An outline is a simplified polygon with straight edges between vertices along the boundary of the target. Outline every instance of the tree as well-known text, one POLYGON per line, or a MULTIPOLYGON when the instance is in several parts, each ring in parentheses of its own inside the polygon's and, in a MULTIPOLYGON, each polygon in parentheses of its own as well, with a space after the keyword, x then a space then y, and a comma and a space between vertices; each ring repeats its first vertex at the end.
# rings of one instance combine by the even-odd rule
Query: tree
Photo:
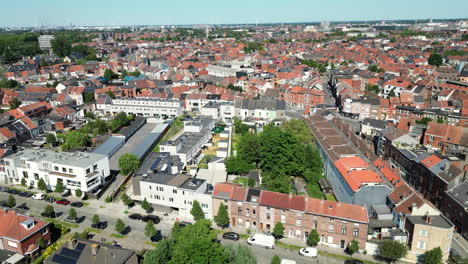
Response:
POLYGON ((114 93, 111 91, 109 90, 104 93, 113 99, 117 98, 116 97, 114 93))
POLYGON ((145 226, 145 236, 150 237, 154 236, 155 234, 156 236, 157 231, 155 227, 154 228, 154 224, 153 221, 148 221, 145 226))
POLYGON ((72 49, 70 40, 64 35, 58 35, 54 38, 56 39, 51 40, 52 48, 53 51, 57 56, 62 57, 68 56, 71 52, 71 48, 72 49))
POLYGON ((283 237, 284 233, 284 229, 285 231, 283 224, 280 222, 276 222, 276 223, 273 230, 273 236, 275 236, 275 238, 279 239, 279 238, 283 237))
POLYGON ((128 76, 128 74, 127 70, 124 69, 124 71, 123 69, 120 75, 120 78, 123 79, 127 76, 128 76))
POLYGON ((202 219, 205 219, 205 215, 198 201, 196 200, 194 200, 192 206, 192 208, 190 212, 194 218, 195 221, 198 221, 202 219))
POLYGON ((148 212, 148 210, 149 212, 152 208, 150 204, 147 200, 146 198, 141 202, 141 205, 142 209, 143 209, 148 212))
POLYGON ((95 94, 93 93, 86 93, 85 95, 84 102, 87 104, 92 102, 95 101, 95 94))
POLYGON ((55 146, 57 142, 57 140, 54 134, 50 133, 46 135, 46 140, 47 144, 49 144, 51 146, 55 146))
POLYGON ((68 215, 71 219, 76 219, 77 217, 77 213, 75 209, 74 208, 70 208, 68 215))
POLYGON ((272 259, 271 264, 280 264, 281 262, 281 260, 278 255, 274 255, 272 259))
POLYGON ((104 78, 105 78, 110 81, 111 80, 116 79, 120 76, 119 75, 115 73, 111 70, 110 69, 106 69, 104 73, 104 78))
POLYGON ((428 61, 429 65, 440 66, 441 66, 443 62, 443 58, 441 54, 437 53, 432 53, 429 58, 428 61))
POLYGON ((171 257, 171 250, 173 242, 174 241, 172 241, 168 239, 163 239, 158 243, 154 249, 147 252, 144 256, 144 258, 142 264, 167 264, 171 257))
POLYGON ((367 84, 366 87, 366 91, 373 92, 371 93, 377 94, 381 91, 380 90, 379 86, 375 85, 373 85, 367 84))
POLYGON ((91 145, 91 141, 89 136, 79 131, 74 131, 72 132, 71 132, 65 136, 65 141, 61 148, 64 150, 68 150, 82 147, 86 147, 91 145))
POLYGON ((43 212, 43 216, 44 215, 48 217, 54 216, 55 214, 55 213, 54 209, 52 205, 47 205, 44 210, 43 212))
POLYGON ((43 179, 44 178, 40 178, 38 182, 38 188, 41 190, 46 191, 47 189, 47 185, 43 179))
POLYGON ((21 185, 25 187, 27 184, 27 180, 24 178, 22 178, 21 181, 21 185))
POLYGON ((93 216, 91 220, 93 225, 96 225, 100 223, 100 219, 98 215, 97 214, 93 215, 93 216))
POLYGON ((11 109, 16 109, 21 106, 22 102, 16 98, 15 97, 12 101, 11 100, 9 104, 10 108, 11 109))
POLYGON ((233 248, 232 257, 232 264, 256 264, 257 262, 255 255, 252 252, 249 247, 248 247, 244 245, 238 245, 236 249, 234 250, 233 248))
POLYGON ((135 77, 139 77, 141 74, 141 72, 137 70, 133 72, 128 73, 130 74, 128 75, 135 77))
POLYGON ((46 239, 45 238, 41 236, 41 237, 38 238, 36 242, 36 243, 41 249, 45 249, 46 248, 48 243, 46 239))
POLYGON ((359 249, 359 242, 355 241, 357 240, 352 240, 349 244, 347 248, 348 253, 351 255, 352 255, 358 251, 359 249))
POLYGON ((16 200, 14 196, 13 195, 9 195, 8 198, 7 203, 7 207, 13 208, 12 207, 16 206, 16 200))
POLYGON ((405 245, 396 241, 387 239, 382 241, 379 245, 378 250, 380 256, 387 260, 388 263, 394 262, 406 256, 407 252, 407 249, 405 245))
POLYGON ((427 264, 442 264, 443 262, 442 250, 441 250, 439 246, 428 251, 424 254, 424 263, 427 264))
POLYGON ((65 187, 62 180, 57 180, 57 182, 55 188, 55 192, 62 193, 65 189, 65 187))
POLYGON ((379 72, 383 72, 384 70, 380 68, 376 65, 369 65, 367 69, 372 72, 376 72, 375 73, 379 72))
POLYGON ((115 231, 116 231, 121 234, 122 233, 125 231, 126 227, 125 223, 120 219, 117 219, 115 227, 115 231))
POLYGON ((133 204, 133 202, 130 198, 125 192, 123 195, 122 193, 121 199, 124 204, 124 205, 129 206, 132 204, 133 204))
POLYGON ((396 96, 395 92, 395 88, 391 89, 388 95, 390 97, 395 97, 396 96))
POLYGON ((319 234, 318 233, 316 229, 312 229, 310 233, 308 235, 306 243, 309 246, 313 246, 311 247, 317 246, 320 240, 319 234))
POLYGON ((82 197, 83 193, 80 189, 76 189, 78 190, 75 190, 75 196, 79 197, 80 199, 82 197))
POLYGON ((225 159, 225 163, 226 169, 229 174, 233 174, 238 175, 249 172, 250 170, 255 169, 255 166, 252 164, 243 159, 238 156, 232 156, 225 159))
POLYGON ((119 165, 120 172, 125 176, 130 174, 137 170, 140 165, 140 161, 136 155, 130 153, 126 153, 121 156, 118 161, 119 165))
POLYGON ((219 206, 217 215, 214 218, 215 223, 220 227, 224 229, 225 228, 228 226, 229 226, 229 217, 227 209, 227 207, 225 204, 221 203, 219 206))

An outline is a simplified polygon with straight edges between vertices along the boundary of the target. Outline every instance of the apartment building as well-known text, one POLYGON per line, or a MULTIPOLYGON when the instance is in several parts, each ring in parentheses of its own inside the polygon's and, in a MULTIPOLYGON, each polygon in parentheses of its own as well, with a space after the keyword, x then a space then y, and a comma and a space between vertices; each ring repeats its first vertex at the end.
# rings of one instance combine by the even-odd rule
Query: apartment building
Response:
POLYGON ((23 178, 28 186, 38 187, 39 179, 43 179, 50 190, 54 189, 58 182, 61 181, 65 187, 70 190, 75 190, 79 189, 84 192, 91 192, 97 188, 106 181, 106 177, 110 176, 109 161, 107 156, 99 154, 79 152, 70 153, 66 152, 57 152, 45 149, 38 150, 30 149, 25 149, 12 155, 5 157, 0 165, 0 178, 4 183, 13 184, 20 184, 23 178))
POLYGON ((325 94, 322 90, 316 89, 310 89, 296 86, 294 87, 285 89, 285 91, 281 95, 283 100, 289 105, 294 106, 300 108, 313 107, 319 104, 325 103, 325 94))
POLYGON ((12 210, 8 210, 0 209, 0 250, 3 249, 16 252, 20 254, 32 257, 40 253, 38 242, 39 238, 44 238, 48 245, 51 243, 51 236, 49 228, 49 223, 46 222, 33 217, 17 213, 12 210))
POLYGON ((281 119, 285 118, 286 103, 283 101, 254 100, 253 100, 239 100, 235 102, 235 116, 240 118, 244 120, 249 119, 261 124, 265 125, 272 121, 276 119, 281 119))
POLYGON ((183 114, 183 110, 184 110, 182 102, 175 100, 158 99, 154 98, 147 98, 139 97, 137 98, 120 98, 108 100, 97 100, 96 104, 96 108, 106 114, 115 114, 122 112, 136 116, 153 117, 163 119, 173 119, 183 114))
POLYGON ((240 71, 240 70, 233 68, 216 65, 208 65, 206 68, 207 72, 208 70, 208 75, 220 77, 236 77, 237 72, 240 71))
POLYGON ((220 204, 224 203, 228 208, 231 226, 239 226, 259 232, 266 231, 272 231, 277 222, 281 222, 285 229, 285 237, 297 239, 305 241, 311 229, 317 229, 320 237, 320 243, 334 247, 345 248, 353 240, 358 241, 361 249, 365 248, 369 221, 366 208, 362 206, 303 197, 294 195, 272 192, 254 188, 244 188, 239 185, 230 183, 217 183, 214 188, 212 195, 212 201, 213 215, 216 215, 220 204))
POLYGON ((216 120, 220 120, 223 122, 227 123, 231 123, 233 118, 234 118, 235 112, 234 104, 226 102, 227 103, 222 103, 210 102, 201 108, 200 111, 201 115, 208 116, 216 120))

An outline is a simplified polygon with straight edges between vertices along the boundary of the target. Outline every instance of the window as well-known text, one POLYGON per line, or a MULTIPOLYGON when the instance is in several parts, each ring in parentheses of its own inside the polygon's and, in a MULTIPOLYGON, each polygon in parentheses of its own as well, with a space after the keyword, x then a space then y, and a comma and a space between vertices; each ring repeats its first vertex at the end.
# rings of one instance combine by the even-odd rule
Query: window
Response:
POLYGON ((297 219, 296 221, 296 225, 299 226, 301 226, 302 222, 301 219, 297 219))
POLYGON ((67 170, 67 169, 63 167, 62 168, 62 172, 65 172, 66 174, 67 170))
POLYGON ((341 234, 345 235, 347 230, 347 228, 343 226, 341 230, 341 234))
POLYGON ((160 200, 162 198, 158 195, 157 195, 154 197, 158 200, 160 200))
POLYGON ((426 230, 420 230, 419 232, 419 236, 426 237, 428 236, 428 231, 426 230))
POLYGON ((430 141, 434 141, 434 136, 430 136, 429 142, 430 141))
POLYGON ((317 229, 318 226, 317 221, 314 221, 313 224, 313 229, 317 229))
POLYGON ((96 164, 94 166, 93 164, 93 169, 95 172, 98 168, 98 165, 96 164))
POLYGON ((334 230, 334 226, 335 225, 331 224, 329 226, 329 232, 333 232, 334 230))
POLYGON ((254 208, 252 211, 252 215, 255 216, 256 214, 256 210, 254 208))
POLYGON ((426 248, 426 242, 422 241, 417 241, 417 248, 420 249, 425 250, 426 248))
POLYGON ((270 213, 267 213, 266 216, 267 220, 270 220, 270 213))
POLYGON ((39 179, 39 174, 38 173, 34 173, 34 177, 36 181, 37 180, 39 179))
POLYGON ((87 168, 86 170, 86 174, 89 174, 90 172, 90 168, 87 168))
POLYGON ((59 167, 58 166, 54 166, 54 170, 57 171, 59 170, 59 167))
POLYGON ((173 202, 173 198, 169 198, 169 202, 173 202))
POLYGON ((45 227, 42 231, 42 235, 44 235, 48 233, 48 229, 46 228, 45 227))
POLYGON ((246 211, 246 216, 249 216, 250 214, 250 209, 247 208, 246 211))
POLYGON ((176 194, 177 194, 177 190, 175 189, 173 189, 173 193, 176 194))
POLYGON ((281 223, 284 223, 282 224, 286 223, 286 216, 285 215, 281 215, 281 223))
POLYGON ((238 207, 238 215, 242 215, 242 207, 238 207))
POLYGON ((8 240, 8 245, 9 247, 18 248, 18 247, 17 243, 9 241, 8 240))
POLYGON ((358 237, 359 235, 359 229, 355 229, 357 228, 353 229, 353 235, 354 237, 358 237))
POLYGON ((70 168, 68 169, 69 173, 73 174, 71 173, 73 173, 73 169, 70 168))

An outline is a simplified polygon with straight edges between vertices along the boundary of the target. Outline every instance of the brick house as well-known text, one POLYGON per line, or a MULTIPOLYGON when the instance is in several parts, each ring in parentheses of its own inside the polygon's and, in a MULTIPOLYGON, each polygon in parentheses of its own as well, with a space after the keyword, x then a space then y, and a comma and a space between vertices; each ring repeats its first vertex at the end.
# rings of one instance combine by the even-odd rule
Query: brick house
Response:
POLYGON ((345 248, 353 239, 359 242, 361 249, 365 247, 369 222, 366 208, 362 206, 323 200, 279 193, 253 188, 244 188, 239 185, 228 183, 217 183, 212 194, 213 208, 213 215, 216 215, 220 204, 227 204, 231 226, 239 226, 259 232, 266 231, 273 231, 274 226, 277 222, 281 222, 285 229, 284 237, 297 239, 305 241, 311 229, 317 229, 320 239, 320 243, 335 247, 345 248))
POLYGON ((0 209, 0 250, 3 249, 16 252, 23 255, 32 256, 38 251, 39 247, 37 242, 39 238, 43 237, 47 241, 47 245, 51 243, 51 239, 49 229, 49 223, 35 218, 17 213, 11 210, 6 210, 0 209))
POLYGON ((325 101, 325 94, 322 90, 316 89, 308 89, 297 86, 291 88, 285 89, 282 95, 283 100, 289 105, 296 106, 302 108, 315 106, 319 104, 323 104, 325 101))

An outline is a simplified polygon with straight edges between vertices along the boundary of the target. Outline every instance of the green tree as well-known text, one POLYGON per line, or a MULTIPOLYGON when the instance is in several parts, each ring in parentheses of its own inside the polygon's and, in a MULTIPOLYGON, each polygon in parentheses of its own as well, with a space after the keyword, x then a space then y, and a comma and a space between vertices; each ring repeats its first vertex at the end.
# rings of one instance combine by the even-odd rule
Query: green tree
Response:
POLYGON ((130 153, 126 153, 121 156, 118 161, 119 165, 120 172, 125 176, 130 174, 137 170, 140 165, 140 161, 136 155, 130 153))
POLYGON ((48 242, 45 238, 41 236, 41 237, 38 238, 36 242, 36 243, 41 249, 45 249, 47 247, 48 243, 48 242))
POLYGON ((202 219, 205 219, 205 215, 198 201, 196 200, 194 200, 192 206, 192 208, 190 212, 194 218, 195 221, 198 221, 202 219))
POLYGON ((424 117, 418 120, 416 120, 414 121, 418 124, 428 125, 427 124, 432 121, 432 119, 428 117, 424 117))
POLYGON ((284 233, 284 229, 285 231, 283 224, 280 222, 276 222, 276 224, 275 225, 272 233, 274 237, 278 239, 282 237, 283 237, 284 233))
POLYGON ((11 101, 10 101, 9 105, 10 109, 16 109, 21 106, 22 102, 16 98, 15 98, 11 101))
POLYGON ((13 88, 17 88, 19 87, 19 83, 15 80, 9 80, 2 78, 0 81, 0 88, 8 88, 12 89, 13 88))
POLYGON ((71 219, 76 219, 78 217, 77 214, 76 210, 74 208, 70 208, 68 215, 71 219))
POLYGON ((378 250, 380 256, 387 260, 388 263, 394 262, 406 256, 407 252, 407 249, 405 245, 396 241, 387 239, 382 241, 379 245, 378 250))
POLYGON ((347 247, 347 252, 351 255, 355 254, 354 253, 358 252, 359 248, 359 242, 355 241, 357 240, 352 240, 347 247))
POLYGON ((44 178, 40 178, 38 182, 38 188, 41 190, 46 191, 47 189, 47 185, 43 179, 44 178))
POLYGON ((279 256, 278 255, 274 255, 271 261, 271 264, 280 264, 281 262, 281 260, 279 256))
POLYGON ((144 258, 142 264, 164 264, 168 263, 171 257, 173 242, 172 240, 167 239, 163 239, 158 243, 154 249, 147 252, 144 256, 144 258))
POLYGON ((424 263, 427 264, 442 264, 443 262, 443 256, 442 251, 439 246, 428 251, 424 254, 424 263))
POLYGON ((175 221, 171 230, 171 239, 175 239, 179 234, 181 229, 180 223, 179 221, 175 221))
POLYGON ((99 215, 95 214, 94 214, 91 220, 93 225, 96 225, 100 223, 100 220, 99 215))
POLYGON ((111 70, 110 69, 106 69, 104 73, 104 78, 105 78, 109 81, 115 79, 116 79, 120 76, 119 75, 115 73, 111 70))
POLYGON ((383 72, 384 70, 380 68, 376 65, 369 65, 367 69, 372 72, 377 72, 375 73, 379 72, 383 72))
POLYGON ((145 236, 148 237, 152 237, 152 236, 156 235, 157 231, 154 225, 153 221, 148 221, 145 226, 145 236))
POLYGON ((113 99, 117 98, 116 97, 114 93, 111 91, 109 90, 104 93, 113 99))
POLYGON ((222 203, 219 206, 217 215, 214 218, 215 223, 220 227, 224 229, 225 228, 229 226, 229 215, 227 209, 228 209, 226 205, 222 203))
POLYGON ((70 39, 69 39, 64 35, 57 35, 51 42, 53 51, 57 56, 62 57, 68 56, 71 52, 71 48, 72 50, 70 39))
POLYGON ((137 70, 136 71, 129 73, 129 75, 135 77, 139 77, 141 74, 141 72, 137 70))
POLYGON ((124 205, 129 206, 132 204, 133 204, 133 202, 130 198, 125 192, 123 195, 122 193, 121 199, 124 204, 124 205))
POLYGON ((84 98, 84 102, 87 104, 92 102, 95 101, 95 94, 93 93, 86 93, 84 98))
POLYGON ((64 190, 65 192, 65 187, 62 180, 57 180, 57 182, 55 188, 55 192, 62 193, 64 190))
POLYGON ((22 178, 21 181, 21 185, 25 187, 27 183, 26 179, 24 178, 22 178))
POLYGON ((54 134, 50 133, 46 135, 46 140, 47 144, 49 144, 51 146, 55 146, 57 142, 57 140, 54 134))
POLYGON ((232 264, 256 264, 257 262, 255 255, 252 252, 249 247, 248 247, 244 245, 238 245, 237 248, 233 249, 232 252, 232 264))
POLYGON ((152 208, 150 204, 146 199, 146 197, 141 203, 142 210, 143 208, 146 211, 150 211, 152 208))
POLYGON ((281 125, 281 129, 287 133, 288 133, 294 136, 298 139, 298 141, 304 144, 315 144, 314 141, 314 137, 309 128, 305 122, 305 121, 297 119, 291 119, 291 120, 283 122, 281 125))
POLYGON ((366 91, 373 92, 371 93, 377 94, 381 91, 380 90, 379 86, 375 85, 373 85, 367 84, 366 87, 366 91))
POLYGON ((243 159, 238 156, 232 156, 225 159, 225 163, 226 169, 229 174, 233 174, 238 175, 249 172, 250 170, 255 169, 255 166, 252 164, 243 159))
POLYGON ((124 232, 126 228, 126 225, 121 219, 117 219, 115 226, 115 231, 121 234, 122 233, 124 232))
POLYGON ((64 150, 69 150, 82 147, 86 147, 91 145, 91 141, 89 136, 79 131, 74 131, 72 132, 71 132, 65 136, 65 141, 61 148, 64 150))
POLYGON ((289 193, 291 190, 291 177, 281 171, 275 171, 265 170, 262 174, 262 186, 268 190, 271 191, 285 193, 289 193))
POLYGON ((244 134, 248 132, 249 130, 249 126, 243 123, 242 122, 239 118, 235 117, 234 118, 234 123, 233 121, 235 132, 239 134, 244 134))
POLYGON ((76 189, 75 192, 75 196, 79 197, 80 199, 82 197, 83 193, 80 189, 76 189))
POLYGON ((317 246, 320 240, 319 234, 318 233, 316 229, 312 229, 310 233, 308 235, 306 243, 309 246, 313 246, 311 247, 317 246))
POLYGON ((48 217, 56 215, 55 214, 54 207, 51 205, 47 205, 44 210, 43 213, 44 215, 48 217))
POLYGON ((12 207, 16 206, 16 200, 14 196, 13 195, 9 195, 8 198, 7 203, 7 207, 13 208, 12 207))
POLYGON ((127 70, 124 69, 124 71, 123 69, 120 75, 120 78, 123 79, 127 76, 128 76, 128 74, 127 70))
POLYGON ((441 54, 437 53, 432 53, 429 58, 428 61, 429 65, 440 66, 441 66, 443 62, 443 58, 441 54))

